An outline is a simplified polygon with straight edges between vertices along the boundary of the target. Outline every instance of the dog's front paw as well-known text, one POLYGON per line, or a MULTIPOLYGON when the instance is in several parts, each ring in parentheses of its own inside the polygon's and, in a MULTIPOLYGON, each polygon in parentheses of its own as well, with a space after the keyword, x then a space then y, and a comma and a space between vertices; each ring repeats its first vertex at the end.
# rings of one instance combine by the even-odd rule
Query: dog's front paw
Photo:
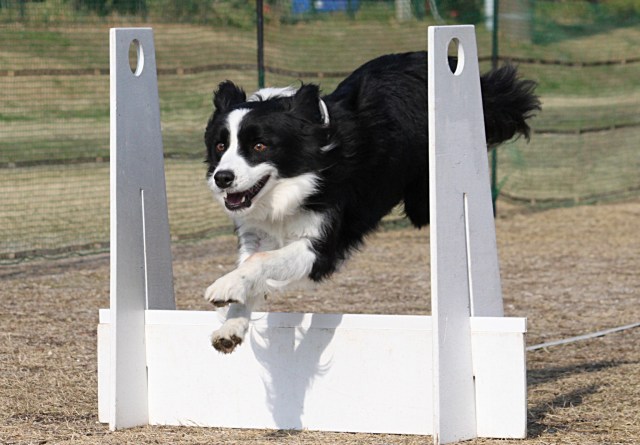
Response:
POLYGON ((245 304, 247 295, 248 288, 247 275, 237 269, 219 278, 205 290, 205 299, 217 307, 224 307, 231 303, 245 304))
POLYGON ((245 318, 228 319, 219 330, 214 331, 211 337, 211 342, 214 348, 221 353, 228 354, 232 352, 237 346, 241 344, 248 329, 248 322, 245 318))

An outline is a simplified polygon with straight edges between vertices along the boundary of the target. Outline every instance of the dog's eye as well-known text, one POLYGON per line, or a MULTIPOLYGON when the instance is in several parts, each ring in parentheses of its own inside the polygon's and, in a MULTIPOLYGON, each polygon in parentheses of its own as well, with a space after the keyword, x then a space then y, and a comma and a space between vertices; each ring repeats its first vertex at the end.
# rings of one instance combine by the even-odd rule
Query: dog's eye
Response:
POLYGON ((218 143, 217 145, 216 143, 215 150, 219 153, 225 151, 226 147, 224 143, 218 143))
POLYGON ((254 145, 254 150, 258 152, 262 152, 265 151, 268 147, 268 146, 262 143, 258 143, 254 145))

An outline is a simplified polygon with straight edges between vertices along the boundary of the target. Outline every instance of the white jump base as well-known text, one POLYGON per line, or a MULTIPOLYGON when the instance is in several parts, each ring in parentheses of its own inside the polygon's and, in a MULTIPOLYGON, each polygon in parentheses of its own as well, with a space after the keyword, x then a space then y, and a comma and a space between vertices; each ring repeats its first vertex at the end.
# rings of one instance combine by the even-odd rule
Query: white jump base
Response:
MULTIPOLYGON (((432 322, 429 316, 257 313, 244 345, 228 357, 210 347, 209 336, 221 323, 215 312, 149 310, 145 312, 148 374, 148 423, 152 425, 174 425, 243 428, 283 429, 433 435, 432 340, 432 322)), ((524 437, 526 397, 522 390, 525 361, 522 345, 523 319, 509 318, 473 317, 471 321, 473 349, 480 359, 475 360, 476 404, 479 437, 524 437)), ((108 375, 99 381, 100 422, 108 422, 110 415, 108 401, 108 375)), ((100 310, 99 338, 109 337, 109 310, 100 310)), ((109 342, 101 342, 98 353, 101 366, 109 363, 109 342)), ((100 367, 98 371, 101 376, 108 374, 100 367)))
POLYGON ((174 302, 162 154, 153 35, 150 29, 112 29, 111 36, 112 156, 112 254, 111 309, 101 309, 98 331, 98 376, 99 420, 114 429, 150 424, 213 427, 284 429, 432 435, 436 445, 479 437, 518 438, 526 437, 526 407, 525 318, 504 318, 491 203, 474 30, 471 26, 429 28, 430 190, 431 196, 432 316, 265 313, 255 313, 245 342, 230 355, 219 354, 210 344, 210 333, 222 324, 217 312, 176 311, 174 302), (445 59, 448 45, 454 37, 461 45, 459 70, 452 74, 445 59), (131 71, 128 58, 130 42, 138 41, 144 53, 144 64, 131 71))

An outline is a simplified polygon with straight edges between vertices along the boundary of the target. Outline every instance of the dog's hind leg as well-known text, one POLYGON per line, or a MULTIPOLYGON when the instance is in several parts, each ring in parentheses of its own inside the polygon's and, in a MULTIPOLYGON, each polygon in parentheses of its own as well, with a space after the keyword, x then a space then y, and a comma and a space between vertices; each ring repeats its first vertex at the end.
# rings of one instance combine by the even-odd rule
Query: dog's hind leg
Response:
POLYGON ((408 184, 409 185, 405 188, 404 201, 404 211, 407 216, 415 227, 419 228, 429 224, 430 219, 429 208, 429 187, 428 178, 426 175, 408 184))

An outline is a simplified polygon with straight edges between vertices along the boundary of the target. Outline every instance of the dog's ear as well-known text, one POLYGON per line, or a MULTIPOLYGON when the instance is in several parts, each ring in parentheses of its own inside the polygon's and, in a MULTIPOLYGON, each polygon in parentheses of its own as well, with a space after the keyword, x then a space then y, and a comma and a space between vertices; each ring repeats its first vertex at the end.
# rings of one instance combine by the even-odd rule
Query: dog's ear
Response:
POLYGON ((232 82, 227 80, 219 84, 218 88, 214 93, 214 97, 213 101, 216 111, 223 112, 236 105, 246 101, 246 93, 232 82))
POLYGON ((320 99, 320 90, 318 86, 314 84, 303 84, 293 97, 292 111, 301 116, 313 122, 323 123, 325 120, 326 108, 323 110, 320 99))

